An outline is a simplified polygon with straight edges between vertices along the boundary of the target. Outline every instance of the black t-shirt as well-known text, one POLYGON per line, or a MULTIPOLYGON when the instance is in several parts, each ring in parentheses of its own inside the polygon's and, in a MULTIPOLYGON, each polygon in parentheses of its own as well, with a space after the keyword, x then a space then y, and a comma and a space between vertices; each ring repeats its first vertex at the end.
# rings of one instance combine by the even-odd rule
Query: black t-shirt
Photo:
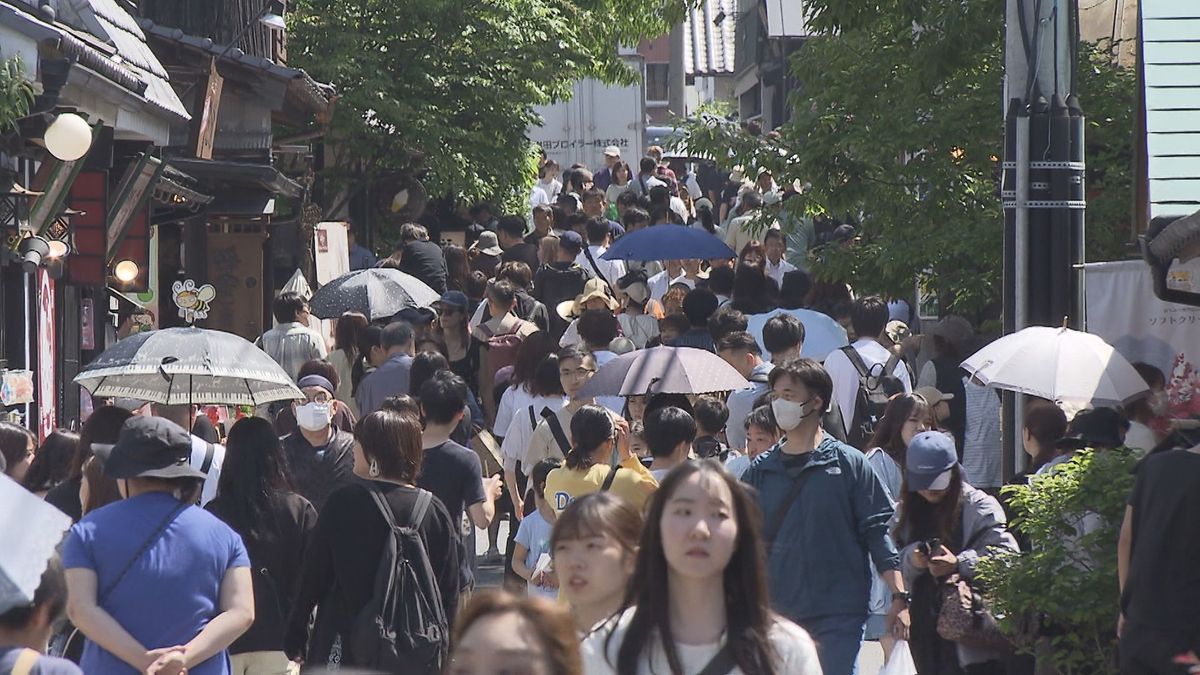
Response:
POLYGON ((447 273, 441 248, 435 243, 428 241, 411 241, 404 244, 401 249, 402 255, 400 266, 401 271, 416 277, 424 282, 440 294, 446 292, 446 279, 447 273))
POLYGON ((1200 453, 1182 450, 1175 450, 1147 456, 1140 464, 1129 504, 1133 510, 1133 532, 1130 563, 1122 604, 1125 617, 1142 624, 1166 631, 1193 630, 1200 636, 1200 493, 1200 453))
MULTIPOLYGON (((482 479, 482 470, 479 456, 473 451, 453 441, 448 441, 440 445, 424 450, 420 472, 416 481, 418 486, 431 492, 444 504, 454 523, 461 524, 464 511, 471 505, 485 501, 482 479)), ((464 588, 470 588, 473 583, 473 572, 469 564, 470 557, 464 549, 461 556, 464 588)))
POLYGON ((522 242, 514 245, 504 251, 501 257, 501 262, 522 262, 529 266, 531 274, 536 273, 540 265, 538 257, 538 247, 529 243, 522 242))
MULTIPOLYGON (((305 656, 310 663, 326 664, 337 635, 350 635, 354 619, 373 593, 376 574, 388 532, 387 524, 366 487, 360 483, 336 489, 320 512, 310 545, 305 554, 300 587, 290 614, 284 650, 290 657, 305 656), (310 612, 320 605, 310 639, 308 633, 310 612)), ((460 530, 440 500, 434 498, 419 529, 442 599, 448 622, 453 625, 460 588, 460 530)), ((406 523, 420 493, 414 488, 381 481, 371 481, 371 485, 383 492, 398 524, 406 523)))

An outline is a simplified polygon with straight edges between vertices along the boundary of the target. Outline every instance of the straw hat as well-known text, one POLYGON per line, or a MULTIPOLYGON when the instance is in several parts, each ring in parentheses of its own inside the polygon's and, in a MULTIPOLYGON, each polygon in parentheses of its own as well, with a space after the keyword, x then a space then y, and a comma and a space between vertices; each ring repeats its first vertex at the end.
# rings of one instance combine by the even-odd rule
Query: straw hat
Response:
POLYGON ((607 307, 612 311, 616 311, 620 307, 609 291, 607 284, 599 278, 592 278, 587 281, 582 293, 573 300, 569 300, 559 303, 556 308, 557 313, 564 319, 569 320, 582 314, 585 303, 592 299, 599 298, 604 300, 607 307))

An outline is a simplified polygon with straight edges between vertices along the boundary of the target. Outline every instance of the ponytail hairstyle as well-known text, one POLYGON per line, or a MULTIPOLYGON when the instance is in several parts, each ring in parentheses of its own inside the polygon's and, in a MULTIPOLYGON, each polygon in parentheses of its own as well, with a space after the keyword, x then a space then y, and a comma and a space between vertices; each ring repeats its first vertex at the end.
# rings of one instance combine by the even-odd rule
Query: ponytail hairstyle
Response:
POLYGON ((576 412, 571 421, 570 427, 572 447, 566 458, 565 467, 570 470, 585 471, 595 463, 592 457, 593 453, 606 442, 613 439, 615 432, 615 427, 611 414, 604 407, 588 404, 576 412))
POLYGON ((359 330, 356 348, 356 357, 352 369, 352 393, 356 395, 359 384, 365 376, 372 347, 382 347, 382 327, 371 323, 359 330))

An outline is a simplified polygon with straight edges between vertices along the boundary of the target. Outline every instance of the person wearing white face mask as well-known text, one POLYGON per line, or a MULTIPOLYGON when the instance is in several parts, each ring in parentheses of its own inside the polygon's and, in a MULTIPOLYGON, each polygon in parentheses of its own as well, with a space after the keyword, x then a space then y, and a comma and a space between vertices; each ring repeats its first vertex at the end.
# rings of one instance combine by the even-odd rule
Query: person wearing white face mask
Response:
POLYGON ((297 493, 309 500, 318 511, 333 490, 353 480, 353 435, 338 429, 332 425, 332 408, 334 388, 327 378, 318 375, 309 375, 300 379, 297 384, 306 397, 305 401, 292 403, 298 430, 281 439, 297 493))
POLYGON ((820 658, 825 675, 850 675, 854 669, 869 609, 872 565, 887 585, 892 599, 885 626, 899 639, 906 639, 910 623, 898 552, 888 533, 888 523, 895 512, 884 486, 862 453, 836 440, 821 428, 821 416, 833 398, 833 383, 825 369, 815 360, 803 358, 786 361, 770 372, 768 384, 773 395, 772 410, 786 437, 759 457, 741 479, 756 489, 768 552, 768 578, 772 608, 804 627, 822 647, 820 658))

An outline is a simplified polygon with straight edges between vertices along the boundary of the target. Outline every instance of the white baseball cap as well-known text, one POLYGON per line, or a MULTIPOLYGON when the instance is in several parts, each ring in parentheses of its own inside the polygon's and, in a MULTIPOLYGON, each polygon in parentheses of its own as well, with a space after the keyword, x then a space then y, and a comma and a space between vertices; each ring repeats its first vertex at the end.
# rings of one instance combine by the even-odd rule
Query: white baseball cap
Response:
POLYGON ((611 145, 606 147, 604 151, 604 155, 614 157, 621 157, 621 152, 619 146, 611 145))

